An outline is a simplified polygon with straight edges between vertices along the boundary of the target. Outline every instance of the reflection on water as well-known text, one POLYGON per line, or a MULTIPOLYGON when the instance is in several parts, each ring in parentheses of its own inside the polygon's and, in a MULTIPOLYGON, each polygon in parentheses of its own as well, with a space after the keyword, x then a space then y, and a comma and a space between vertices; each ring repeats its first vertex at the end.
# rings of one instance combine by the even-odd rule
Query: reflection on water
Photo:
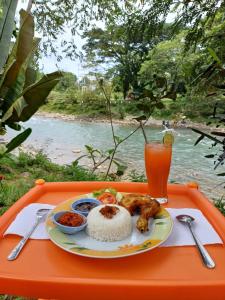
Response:
MULTIPOLYGON (((38 117, 33 117, 31 120, 25 123, 25 127, 31 127, 33 131, 31 135, 25 143, 25 145, 32 145, 34 148, 41 149, 54 161, 58 163, 69 163, 73 161, 78 157, 85 152, 84 146, 88 144, 103 150, 109 149, 113 147, 110 125, 103 123, 90 123, 68 122, 61 120, 38 117)), ((178 129, 175 139, 175 143, 173 149, 173 157, 170 178, 173 181, 183 183, 194 180, 200 183, 202 190, 212 197, 220 195, 223 191, 222 187, 215 189, 212 188, 224 180, 214 175, 223 171, 222 167, 218 168, 217 172, 213 171, 213 160, 205 159, 205 155, 212 153, 210 149, 211 143, 209 140, 203 140, 198 146, 194 147, 193 145, 199 135, 187 129, 178 129)), ((144 141, 142 134, 139 130, 135 134, 122 144, 118 151, 117 156, 127 162, 130 169, 136 169, 139 173, 144 173, 143 149, 144 141)), ((124 137, 130 133, 136 127, 124 125, 115 125, 115 134, 119 136, 124 137)), ((162 139, 162 134, 159 129, 153 128, 147 128, 146 131, 149 139, 162 139)), ((9 130, 8 137, 16 136, 15 131, 9 130)))

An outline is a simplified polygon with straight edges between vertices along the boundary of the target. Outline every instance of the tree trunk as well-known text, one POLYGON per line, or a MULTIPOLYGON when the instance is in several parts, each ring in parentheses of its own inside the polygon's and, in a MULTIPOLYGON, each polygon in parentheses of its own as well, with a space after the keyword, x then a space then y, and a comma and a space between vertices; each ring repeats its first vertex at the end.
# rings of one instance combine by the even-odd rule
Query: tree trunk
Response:
POLYGON ((127 94, 129 90, 129 82, 126 77, 123 81, 123 98, 126 99, 127 94))

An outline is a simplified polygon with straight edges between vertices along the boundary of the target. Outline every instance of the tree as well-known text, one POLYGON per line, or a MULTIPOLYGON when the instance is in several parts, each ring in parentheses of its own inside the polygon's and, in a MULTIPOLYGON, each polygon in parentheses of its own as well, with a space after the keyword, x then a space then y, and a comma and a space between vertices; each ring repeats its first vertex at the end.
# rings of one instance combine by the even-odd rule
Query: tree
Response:
POLYGON ((76 88, 77 86, 77 76, 74 74, 70 72, 64 72, 62 73, 63 77, 60 80, 55 89, 55 90, 64 92, 70 88, 76 88))
MULTIPOLYGON (((84 1, 74 0, 50 0, 46 1, 38 0, 29 0, 28 7, 30 12, 35 16, 36 30, 43 36, 42 43, 42 51, 46 54, 53 53, 58 54, 58 59, 62 59, 62 54, 56 53, 59 50, 72 59, 78 56, 79 54, 77 50, 73 36, 84 30, 94 25, 92 23, 100 20, 106 24, 118 16, 124 13, 130 14, 138 8, 142 11, 145 16, 148 23, 152 28, 156 25, 162 23, 165 19, 171 7, 166 3, 169 1, 160 1, 154 11, 152 8, 152 1, 148 0, 149 1, 138 0, 138 4, 136 0, 124 0, 120 1, 116 0, 88 0, 84 1), (60 46, 58 42, 59 35, 63 35, 65 28, 70 30, 72 36, 69 40, 67 35, 65 39, 63 36, 60 46)), ((17 0, 11 1, 16 5, 17 0)))
MULTIPOLYGON (((166 19, 169 13, 176 12, 175 24, 174 28, 182 26, 185 24, 190 27, 190 33, 187 37, 189 44, 202 38, 204 35, 205 28, 212 25, 217 12, 224 12, 225 6, 224 1, 216 0, 192 1, 178 0, 175 4, 173 0, 124 0, 120 1, 116 0, 88 0, 84 1, 74 0, 50 0, 46 1, 38 0, 30 0, 29 4, 33 2, 32 10, 31 11, 35 18, 36 25, 36 30, 43 35, 43 50, 47 53, 52 52, 57 54, 57 45, 53 41, 57 41, 60 34, 64 33, 66 27, 70 29, 72 35, 75 35, 80 30, 86 29, 93 25, 93 22, 100 20, 106 23, 112 20, 123 13, 129 13, 135 10, 138 6, 142 11, 151 27, 155 25, 163 23, 166 19)), ((61 51, 62 48, 65 54, 71 58, 77 56, 76 46, 72 37, 71 40, 65 38, 59 47, 61 51)), ((16 4, 17 0, 10 1, 16 4)), ((9 1, 4 1, 6 4, 9 1)))
POLYGON ((145 60, 148 54, 149 49, 151 49, 160 41, 168 37, 168 31, 166 27, 164 28, 163 32, 160 24, 153 27, 149 25, 148 18, 150 16, 145 16, 141 10, 137 10, 130 14, 124 13, 119 16, 108 23, 105 29, 99 28, 96 27, 84 33, 83 37, 87 39, 86 43, 83 47, 85 54, 86 61, 91 63, 88 67, 103 64, 107 65, 109 69, 113 70, 114 74, 120 78, 122 85, 122 89, 124 97, 125 98, 130 87, 131 86, 134 90, 138 88, 138 74, 142 64, 145 60))
POLYGON ((199 65, 203 63, 204 57, 202 51, 192 52, 185 55, 184 51, 185 45, 185 37, 187 33, 187 30, 183 30, 182 32, 178 34, 172 39, 161 42, 152 49, 149 53, 145 62, 144 61, 141 67, 140 74, 141 79, 146 82, 151 81, 155 75, 163 77, 166 76, 170 82, 175 82, 177 86, 181 87, 181 83, 189 84, 195 79, 199 71, 199 65))

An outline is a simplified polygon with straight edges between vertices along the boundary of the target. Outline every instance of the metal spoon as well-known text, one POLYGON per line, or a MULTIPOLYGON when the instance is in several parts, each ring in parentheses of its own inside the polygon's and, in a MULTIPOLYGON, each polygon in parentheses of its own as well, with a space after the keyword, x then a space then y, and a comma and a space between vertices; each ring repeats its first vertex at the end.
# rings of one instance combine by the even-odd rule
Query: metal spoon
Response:
POLYGON ((194 220, 194 218, 188 215, 178 215, 176 217, 178 221, 188 225, 188 227, 190 230, 197 247, 199 252, 206 267, 211 269, 215 267, 215 263, 205 248, 197 237, 192 228, 191 224, 194 220))
POLYGON ((40 223, 45 220, 45 218, 51 209, 39 209, 36 213, 36 219, 34 224, 30 231, 26 234, 14 248, 11 252, 7 258, 7 259, 11 261, 11 260, 15 260, 21 251, 27 241, 32 234, 40 223))

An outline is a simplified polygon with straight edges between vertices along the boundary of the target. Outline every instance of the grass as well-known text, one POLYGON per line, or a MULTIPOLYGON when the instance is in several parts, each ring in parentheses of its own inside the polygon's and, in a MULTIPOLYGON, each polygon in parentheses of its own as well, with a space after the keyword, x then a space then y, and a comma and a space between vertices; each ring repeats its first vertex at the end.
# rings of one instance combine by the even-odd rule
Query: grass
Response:
POLYGON ((41 151, 37 155, 21 152, 18 157, 11 155, 6 156, 0 160, 0 172, 5 178, 1 181, 0 190, 0 215, 4 213, 11 205, 23 195, 33 186, 36 179, 42 178, 46 181, 97 181, 102 180, 101 176, 93 174, 89 171, 83 167, 70 165, 66 166, 61 166, 51 162, 41 151))

